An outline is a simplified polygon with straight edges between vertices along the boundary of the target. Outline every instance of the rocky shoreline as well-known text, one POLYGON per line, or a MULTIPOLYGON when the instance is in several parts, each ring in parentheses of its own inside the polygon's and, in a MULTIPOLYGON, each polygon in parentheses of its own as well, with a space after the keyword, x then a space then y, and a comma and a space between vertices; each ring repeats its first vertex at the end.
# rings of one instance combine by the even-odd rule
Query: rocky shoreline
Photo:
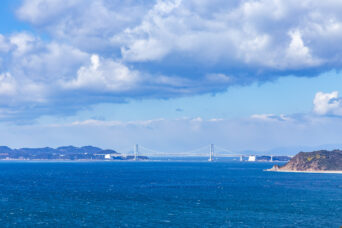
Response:
POLYGON ((342 173, 342 150, 325 151, 327 150, 319 150, 321 151, 307 152, 301 152, 292 158, 288 163, 283 166, 275 165, 270 169, 265 170, 267 171, 280 172, 289 172, 312 173, 342 173))
POLYGON ((271 168, 263 171, 274 172, 278 172, 295 173, 325 173, 338 174, 342 174, 342 170, 293 170, 283 169, 275 168, 276 165, 271 168))

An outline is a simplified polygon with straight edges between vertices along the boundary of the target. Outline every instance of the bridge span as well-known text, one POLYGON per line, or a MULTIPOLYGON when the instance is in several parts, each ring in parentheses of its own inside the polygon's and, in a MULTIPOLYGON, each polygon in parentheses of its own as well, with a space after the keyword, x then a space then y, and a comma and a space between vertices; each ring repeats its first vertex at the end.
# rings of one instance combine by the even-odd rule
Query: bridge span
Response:
MULTIPOLYGON (((183 158, 198 157, 203 157, 203 158, 207 157, 209 162, 211 162, 218 158, 237 158, 241 161, 256 161, 256 155, 250 155, 238 153, 232 151, 226 148, 222 147, 212 144, 194 149, 189 151, 181 151, 176 153, 164 152, 156 150, 151 149, 147 147, 140 145, 136 144, 133 146, 133 150, 123 151, 119 154, 114 154, 111 156, 116 157, 122 156, 125 157, 131 157, 134 161, 139 161, 141 157, 160 158, 172 158, 170 157, 178 158, 185 157, 183 158)), ((270 157, 270 162, 272 162, 274 155, 264 155, 270 157)))

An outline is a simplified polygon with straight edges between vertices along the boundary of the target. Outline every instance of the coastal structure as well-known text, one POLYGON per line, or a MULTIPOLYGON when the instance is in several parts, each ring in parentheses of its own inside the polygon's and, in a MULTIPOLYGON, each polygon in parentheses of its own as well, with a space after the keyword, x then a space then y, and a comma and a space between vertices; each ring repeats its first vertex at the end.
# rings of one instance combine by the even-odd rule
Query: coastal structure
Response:
POLYGON ((136 144, 134 146, 134 160, 138 160, 139 152, 139 146, 140 145, 136 144))
POLYGON ((255 162, 256 160, 256 156, 249 156, 248 159, 249 162, 255 162))
POLYGON ((209 160, 207 161, 213 161, 214 151, 214 144, 212 144, 210 145, 209 160))

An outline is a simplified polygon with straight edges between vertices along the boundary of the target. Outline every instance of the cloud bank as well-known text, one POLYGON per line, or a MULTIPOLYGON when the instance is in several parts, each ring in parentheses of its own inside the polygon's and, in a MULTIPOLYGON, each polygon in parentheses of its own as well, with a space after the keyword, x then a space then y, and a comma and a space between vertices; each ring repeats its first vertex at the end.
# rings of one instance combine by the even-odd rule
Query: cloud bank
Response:
MULTIPOLYGON (((48 114, 68 114, 93 104, 105 102, 124 102, 130 99, 159 98, 169 98, 221 92, 234 85, 247 85, 254 82, 264 82, 288 75, 303 76, 313 76, 332 69, 341 70, 342 49, 340 42, 342 35, 342 4, 339 0, 319 1, 308 0, 299 2, 292 0, 235 0, 231 1, 215 0, 189 1, 175 0, 140 1, 97 0, 71 0, 67 2, 60 0, 23 0, 16 12, 18 18, 32 26, 32 32, 24 31, 0 36, 0 109, 2 113, 17 113, 17 118, 26 116, 33 117, 48 114), (42 33, 48 38, 41 38, 42 33)), ((340 111, 331 111, 337 100, 324 106, 324 98, 317 97, 317 114, 330 112, 337 115, 340 111)))

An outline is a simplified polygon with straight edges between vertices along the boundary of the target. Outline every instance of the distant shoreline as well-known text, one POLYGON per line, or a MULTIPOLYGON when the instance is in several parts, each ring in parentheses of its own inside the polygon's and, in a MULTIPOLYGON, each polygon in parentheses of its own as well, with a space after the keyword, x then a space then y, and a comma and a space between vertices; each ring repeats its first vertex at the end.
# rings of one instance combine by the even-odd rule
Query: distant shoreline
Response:
MULTIPOLYGON (((66 160, 58 159, 3 159, 1 160, 0 158, 0 162, 119 162, 136 161, 131 159, 123 160, 100 160, 102 159, 96 160, 90 160, 92 159, 86 160, 88 159, 80 160, 72 160, 64 159, 66 160)), ((145 161, 143 160, 138 160, 141 161, 145 161)))
POLYGON ((333 171, 335 170, 328 171, 330 170, 326 171, 303 171, 287 170, 277 170, 271 169, 267 169, 263 171, 274 172, 279 172, 294 173, 320 173, 335 174, 342 174, 342 171, 337 171, 339 170, 333 171))

